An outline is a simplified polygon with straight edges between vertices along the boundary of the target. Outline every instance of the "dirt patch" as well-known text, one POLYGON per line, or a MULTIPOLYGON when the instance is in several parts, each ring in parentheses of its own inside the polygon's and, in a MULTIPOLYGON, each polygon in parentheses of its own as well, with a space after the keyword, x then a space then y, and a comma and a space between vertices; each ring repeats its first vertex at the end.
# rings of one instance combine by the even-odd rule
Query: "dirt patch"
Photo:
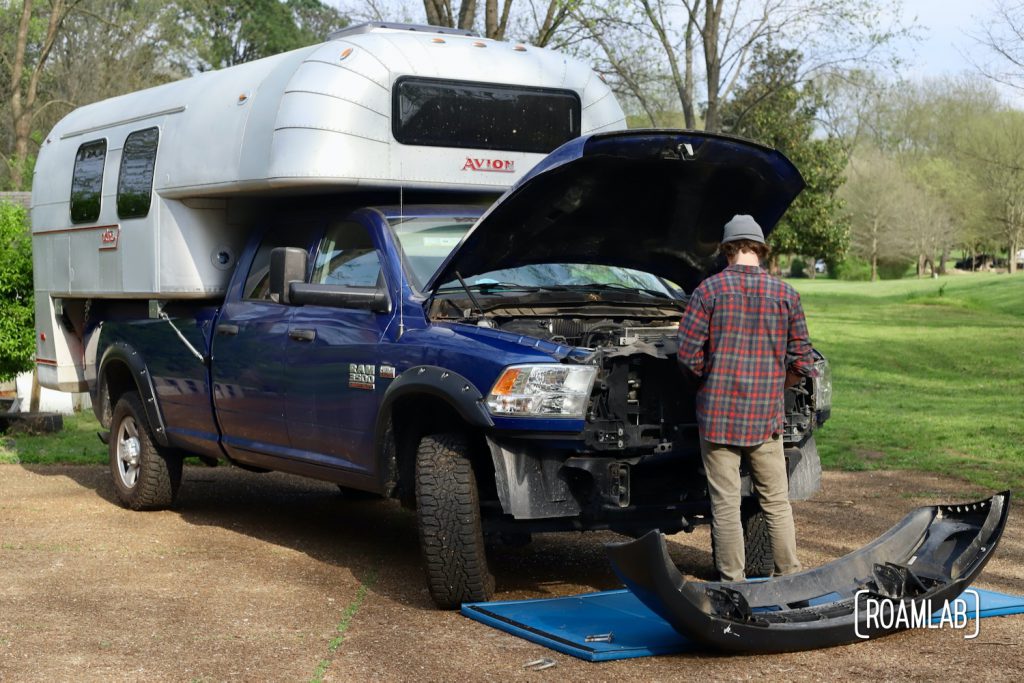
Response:
POLYGON ((872 461, 879 461, 886 457, 885 453, 880 451, 864 449, 854 449, 853 452, 856 457, 863 460, 872 461))
MULTIPOLYGON (((187 468, 181 498, 175 511, 134 514, 115 505, 106 469, 98 467, 0 465, 0 680, 311 680, 467 680, 488 679, 610 680, 747 679, 758 677, 804 680, 829 678, 1018 679, 1024 659, 1023 617, 985 619, 976 642, 951 631, 907 632, 876 641, 813 652, 758 657, 682 655, 590 665, 431 607, 420 569, 413 517, 390 502, 347 501, 333 486, 277 474, 257 475, 232 469, 187 468), (523 671, 522 664, 542 657, 552 657, 558 665, 540 674, 523 671)), ((801 561, 816 566, 864 545, 919 504, 971 500, 988 493, 949 478, 919 472, 826 472, 822 492, 813 500, 795 504, 801 561)), ((599 534, 539 535, 531 546, 500 551, 494 559, 500 600, 560 595, 618 587, 603 554, 602 543, 619 537, 599 534)), ((1024 526, 1013 512, 999 552, 982 575, 980 586, 1024 594, 1024 526)), ((708 578, 712 570, 708 529, 671 536, 673 559, 694 577, 708 578)))

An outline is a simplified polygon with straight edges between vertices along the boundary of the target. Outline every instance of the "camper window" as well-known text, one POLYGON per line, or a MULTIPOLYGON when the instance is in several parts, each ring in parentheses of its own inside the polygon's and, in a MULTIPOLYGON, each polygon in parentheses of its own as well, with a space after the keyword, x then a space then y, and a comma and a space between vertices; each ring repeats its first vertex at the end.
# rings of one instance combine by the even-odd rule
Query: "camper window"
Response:
POLYGON ((394 88, 393 135, 402 144, 526 152, 547 154, 565 142, 580 135, 581 106, 579 96, 572 91, 421 78, 400 78, 394 88))
POLYGON ((140 218, 147 216, 150 208, 154 168, 159 136, 158 128, 153 127, 148 129, 132 132, 126 139, 122 153, 117 190, 117 210, 119 219, 140 218))
POLYGON ((97 221, 100 215, 102 183, 106 150, 106 139, 84 143, 79 147, 73 169, 70 203, 70 215, 73 223, 83 223, 97 221))

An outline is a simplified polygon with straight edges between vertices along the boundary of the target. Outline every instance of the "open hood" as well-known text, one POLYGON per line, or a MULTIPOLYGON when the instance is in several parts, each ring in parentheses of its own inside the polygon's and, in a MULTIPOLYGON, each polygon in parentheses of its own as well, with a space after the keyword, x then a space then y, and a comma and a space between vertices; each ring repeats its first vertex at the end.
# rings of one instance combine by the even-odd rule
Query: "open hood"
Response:
POLYGON ((767 235, 805 185, 797 168, 779 152, 746 140, 694 131, 639 130, 599 134, 573 139, 552 152, 491 206, 426 284, 428 290, 454 280, 456 271, 466 277, 501 269, 544 263, 579 263, 630 267, 664 277, 691 291, 700 281, 724 265, 716 256, 724 224, 735 214, 752 214, 767 235))

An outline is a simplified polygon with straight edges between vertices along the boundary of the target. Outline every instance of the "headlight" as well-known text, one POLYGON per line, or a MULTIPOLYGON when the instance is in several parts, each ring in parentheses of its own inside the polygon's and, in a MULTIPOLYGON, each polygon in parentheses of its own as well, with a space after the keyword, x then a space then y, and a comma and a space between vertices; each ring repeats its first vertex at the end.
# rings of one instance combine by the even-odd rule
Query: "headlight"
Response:
POLYGON ((571 366, 556 364, 522 365, 508 367, 494 385, 486 399, 487 407, 492 414, 506 416, 530 416, 583 418, 596 374, 596 366, 571 366))
POLYGON ((813 380, 815 411, 831 410, 832 402, 832 382, 830 365, 827 359, 822 358, 813 364, 817 371, 817 376, 813 380))

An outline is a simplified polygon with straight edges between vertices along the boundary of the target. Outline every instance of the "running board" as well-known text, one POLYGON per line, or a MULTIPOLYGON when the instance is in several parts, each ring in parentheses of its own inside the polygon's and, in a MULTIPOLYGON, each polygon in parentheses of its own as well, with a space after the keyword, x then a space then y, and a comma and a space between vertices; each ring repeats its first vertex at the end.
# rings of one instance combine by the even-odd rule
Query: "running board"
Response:
POLYGON ((905 624, 886 629, 866 617, 866 598, 893 603, 889 606, 908 612, 915 607, 941 610, 945 601, 957 598, 980 573, 1000 540, 1008 515, 1010 494, 1008 490, 976 503, 920 507, 865 547, 825 565, 796 574, 761 581, 726 583, 686 581, 671 561, 663 535, 654 530, 638 540, 606 546, 614 571, 637 598, 684 636, 715 649, 735 652, 764 653, 808 650, 854 642, 864 636, 875 637, 904 629, 905 624))

